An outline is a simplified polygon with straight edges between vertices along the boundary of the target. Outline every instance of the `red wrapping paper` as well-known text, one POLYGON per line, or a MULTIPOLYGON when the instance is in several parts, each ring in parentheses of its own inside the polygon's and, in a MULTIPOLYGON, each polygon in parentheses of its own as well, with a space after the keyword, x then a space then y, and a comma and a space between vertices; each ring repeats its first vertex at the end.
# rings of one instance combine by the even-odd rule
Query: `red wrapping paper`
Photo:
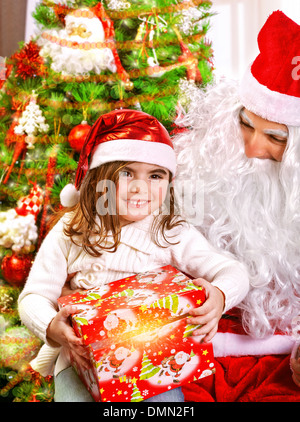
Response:
POLYGON ((125 402, 141 401, 163 392, 200 379, 214 373, 215 367, 212 345, 201 343, 201 337, 191 336, 196 326, 187 324, 186 320, 189 310, 202 305, 205 301, 205 293, 203 289, 195 286, 189 278, 171 266, 166 266, 153 271, 125 278, 101 287, 58 299, 60 308, 69 304, 75 305, 80 312, 72 315, 72 324, 77 335, 83 338, 90 354, 91 370, 84 370, 73 362, 77 372, 96 401, 125 402))

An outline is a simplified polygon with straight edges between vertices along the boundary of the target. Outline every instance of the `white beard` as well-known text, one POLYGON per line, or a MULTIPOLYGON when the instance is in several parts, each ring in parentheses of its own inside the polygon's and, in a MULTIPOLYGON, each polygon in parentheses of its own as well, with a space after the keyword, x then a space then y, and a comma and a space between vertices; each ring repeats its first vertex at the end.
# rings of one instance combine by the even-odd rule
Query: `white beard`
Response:
POLYGON ((246 330, 255 337, 262 337, 273 333, 277 329, 290 333, 292 321, 300 314, 300 191, 300 166, 293 163, 300 163, 300 128, 289 128, 290 134, 289 144, 282 163, 277 163, 270 160, 248 159, 245 155, 238 119, 238 113, 242 106, 238 101, 236 85, 223 83, 209 90, 208 94, 198 91, 191 101, 191 106, 188 114, 178 119, 178 122, 191 128, 189 132, 177 135, 173 141, 178 157, 178 173, 176 181, 177 187, 188 182, 193 195, 199 197, 199 181, 203 180, 203 218, 193 222, 204 234, 214 246, 234 254, 236 258, 246 264, 250 275, 250 292, 240 306, 243 311, 243 323, 246 330))

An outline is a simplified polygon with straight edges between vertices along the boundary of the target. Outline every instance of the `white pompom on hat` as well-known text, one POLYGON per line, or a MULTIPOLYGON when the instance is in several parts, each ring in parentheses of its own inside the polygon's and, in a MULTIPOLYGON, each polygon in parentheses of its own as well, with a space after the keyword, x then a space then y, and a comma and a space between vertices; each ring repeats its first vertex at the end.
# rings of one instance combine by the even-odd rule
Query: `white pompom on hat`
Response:
POLYGON ((80 194, 79 192, 73 184, 67 184, 62 190, 60 194, 60 201, 62 206, 65 207, 72 207, 76 205, 79 202, 80 194))
POLYGON ((91 129, 82 148, 77 169, 75 181, 75 185, 69 184, 64 187, 60 195, 61 204, 65 207, 71 207, 77 204, 80 196, 79 191, 80 185, 88 170, 95 168, 105 163, 117 161, 124 161, 143 162, 160 166, 169 170, 174 177, 176 170, 176 157, 172 142, 168 132, 164 126, 155 118, 141 111, 125 109, 119 109, 100 116, 91 129))
POLYGON ((250 111, 267 120, 290 126, 300 126, 300 26, 289 18, 282 11, 276 11, 271 14, 262 28, 258 36, 258 44, 260 52, 256 59, 248 69, 241 81, 240 88, 240 99, 243 105, 250 111))

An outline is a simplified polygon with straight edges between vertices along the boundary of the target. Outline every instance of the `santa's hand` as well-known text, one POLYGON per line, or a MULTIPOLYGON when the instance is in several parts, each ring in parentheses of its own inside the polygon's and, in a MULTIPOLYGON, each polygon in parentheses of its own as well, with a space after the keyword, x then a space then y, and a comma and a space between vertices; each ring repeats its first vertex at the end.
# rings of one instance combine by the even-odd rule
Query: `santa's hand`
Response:
POLYGON ((196 286, 201 286, 205 289, 206 295, 206 299, 205 303, 201 306, 193 309, 188 313, 192 316, 188 318, 187 323, 197 325, 202 325, 202 327, 194 331, 193 334, 195 336, 204 335, 203 342, 207 342, 211 340, 216 333, 218 328, 218 324, 223 312, 224 308, 225 298, 223 292, 204 279, 200 278, 193 281, 196 286))
POLYGON ((72 314, 78 312, 77 308, 69 305, 59 311, 49 324, 47 330, 47 339, 50 345, 57 347, 62 346, 67 349, 69 353, 73 355, 77 362, 87 369, 89 368, 88 354, 84 346, 83 339, 76 336, 74 330, 70 324, 69 317, 72 314))

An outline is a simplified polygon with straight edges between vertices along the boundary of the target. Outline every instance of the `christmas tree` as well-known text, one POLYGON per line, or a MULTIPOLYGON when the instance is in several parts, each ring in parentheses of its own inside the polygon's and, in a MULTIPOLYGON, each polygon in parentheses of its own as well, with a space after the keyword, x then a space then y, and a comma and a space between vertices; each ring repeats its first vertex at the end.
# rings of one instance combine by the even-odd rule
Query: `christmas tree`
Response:
POLYGON ((33 13, 39 30, 28 43, 21 43, 18 51, 0 63, 0 182, 0 259, 1 263, 0 286, 0 332, 1 340, 0 363, 0 400, 13 401, 52 401, 53 383, 51 377, 43 378, 32 370, 29 363, 42 344, 21 324, 17 309, 17 298, 25 282, 35 255, 48 229, 49 219, 54 211, 60 208, 59 193, 66 184, 73 181, 80 150, 90 128, 100 115, 118 108, 136 108, 155 116, 172 132, 176 115, 181 84, 185 81, 200 86, 207 84, 212 78, 211 47, 206 38, 209 23, 211 2, 202 0, 105 0, 41 0, 33 13))
POLYGON ((156 366, 154 366, 150 360, 145 352, 144 352, 143 356, 141 373, 140 374, 140 379, 142 380, 150 378, 157 374, 160 370, 160 368, 156 366))
POLYGON ((132 395, 131 398, 131 402, 139 402, 143 400, 143 398, 139 390, 136 385, 137 384, 134 384, 133 389, 132 395))

